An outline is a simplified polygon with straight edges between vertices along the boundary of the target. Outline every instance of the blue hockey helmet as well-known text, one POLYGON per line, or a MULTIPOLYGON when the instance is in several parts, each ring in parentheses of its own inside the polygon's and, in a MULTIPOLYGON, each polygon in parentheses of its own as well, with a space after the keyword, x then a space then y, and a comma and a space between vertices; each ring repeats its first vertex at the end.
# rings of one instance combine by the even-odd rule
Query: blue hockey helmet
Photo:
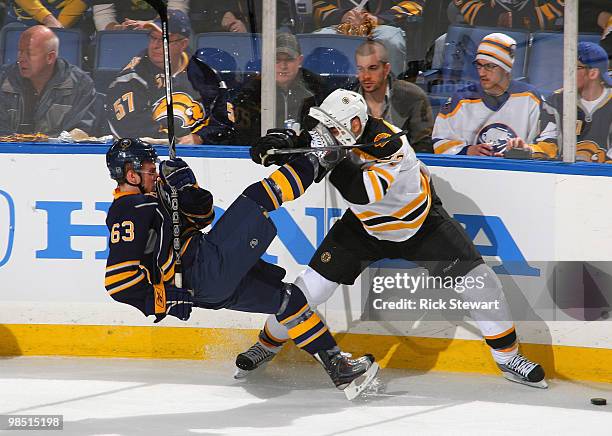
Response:
POLYGON ((124 182, 126 174, 126 164, 130 164, 135 171, 139 171, 142 167, 143 162, 151 162, 155 163, 159 160, 156 152, 152 145, 137 138, 122 138, 114 141, 106 154, 106 161, 110 174, 111 178, 119 182, 124 182))

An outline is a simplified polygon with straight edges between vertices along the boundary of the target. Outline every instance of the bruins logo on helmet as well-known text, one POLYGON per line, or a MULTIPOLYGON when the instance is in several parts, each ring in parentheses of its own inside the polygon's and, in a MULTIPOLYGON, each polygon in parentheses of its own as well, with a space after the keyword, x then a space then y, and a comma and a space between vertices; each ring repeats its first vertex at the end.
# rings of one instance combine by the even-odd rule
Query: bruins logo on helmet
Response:
MULTIPOLYGON (((381 141, 391 136, 391 134, 384 132, 376 135, 373 142, 381 141)), ((384 147, 387 143, 387 141, 383 141, 385 142, 381 142, 374 145, 376 147, 384 147)))
MULTIPOLYGON (((200 122, 204 119, 204 108, 199 102, 195 101, 187 94, 183 92, 175 92, 171 95, 173 96, 173 110, 174 116, 180 118, 182 122, 181 128, 190 129, 200 122)), ((158 122, 167 117, 167 107, 165 95, 157 101, 153 106, 153 119, 158 122)))
POLYGON ((599 147, 595 142, 591 141, 581 141, 576 146, 576 160, 580 161, 598 163, 604 163, 606 160, 606 151, 599 147))

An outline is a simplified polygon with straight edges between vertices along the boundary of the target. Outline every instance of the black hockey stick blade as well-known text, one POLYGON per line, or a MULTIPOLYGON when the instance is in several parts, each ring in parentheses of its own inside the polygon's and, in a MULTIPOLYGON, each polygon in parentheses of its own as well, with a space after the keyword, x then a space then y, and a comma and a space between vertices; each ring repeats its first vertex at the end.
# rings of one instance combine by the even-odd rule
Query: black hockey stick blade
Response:
POLYGON ((345 149, 364 148, 393 140, 398 138, 407 134, 408 130, 403 130, 388 137, 372 142, 361 144, 349 145, 351 146, 343 145, 334 146, 316 147, 290 148, 291 149, 271 149, 266 152, 267 155, 301 154, 323 151, 336 151, 345 149))

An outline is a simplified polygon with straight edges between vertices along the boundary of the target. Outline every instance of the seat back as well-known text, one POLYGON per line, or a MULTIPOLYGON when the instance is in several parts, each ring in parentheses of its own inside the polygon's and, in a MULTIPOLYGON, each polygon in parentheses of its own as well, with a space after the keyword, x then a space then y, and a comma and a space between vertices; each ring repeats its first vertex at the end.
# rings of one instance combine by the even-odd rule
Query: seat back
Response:
MULTIPOLYGON (((367 39, 364 37, 340 35, 319 34, 315 33, 313 34, 298 34, 297 38, 301 48, 302 53, 306 59, 317 50, 322 49, 333 49, 343 55, 344 58, 348 60, 349 66, 345 73, 356 74, 355 54, 356 48, 367 39)), ((330 73, 334 71, 325 71, 323 66, 319 68, 313 65, 314 71, 321 73, 330 73)), ((319 50, 318 53, 322 52, 319 50)))
POLYGON ((223 51, 230 55, 234 60, 236 67, 235 73, 243 74, 241 73, 248 71, 248 65, 261 65, 261 34, 222 32, 212 32, 208 33, 202 33, 195 36, 196 41, 195 45, 197 50, 204 49, 218 49, 223 51))
MULTIPOLYGON (((528 82, 544 93, 549 93, 563 86, 563 32, 536 32, 532 34, 532 40, 529 59, 526 73, 528 82)), ((600 34, 579 34, 579 41, 586 41, 596 43, 600 42, 600 34)))
MULTIPOLYGON (((63 58, 71 64, 81 68, 82 62, 82 36, 79 30, 72 29, 54 28, 53 31, 58 37, 60 42, 59 57, 63 58)), ((10 64, 17 61, 18 42, 21 34, 27 28, 9 27, 4 27, 0 32, 0 58, 2 64, 10 64)))
POLYGON ((117 74, 128 64, 133 57, 147 48, 149 31, 137 31, 127 30, 125 31, 101 31, 96 33, 96 47, 94 59, 93 75, 97 90, 104 93, 117 74))

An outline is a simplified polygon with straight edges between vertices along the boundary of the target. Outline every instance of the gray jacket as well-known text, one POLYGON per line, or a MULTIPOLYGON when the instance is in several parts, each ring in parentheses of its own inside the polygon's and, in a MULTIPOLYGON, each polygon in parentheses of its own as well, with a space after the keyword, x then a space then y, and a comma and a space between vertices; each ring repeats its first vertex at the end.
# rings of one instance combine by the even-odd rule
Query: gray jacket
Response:
MULTIPOLYGON (((86 73, 62 59, 57 59, 55 72, 45 88, 35 109, 32 131, 22 133, 43 133, 54 136, 60 133, 64 130, 69 131, 76 127, 91 134, 95 123, 94 109, 96 102, 96 94, 92 80, 86 73)), ((24 100, 23 96, 24 88, 24 79, 20 76, 17 64, 12 64, 0 69, 0 134, 4 135, 16 133, 23 120, 24 100)))

